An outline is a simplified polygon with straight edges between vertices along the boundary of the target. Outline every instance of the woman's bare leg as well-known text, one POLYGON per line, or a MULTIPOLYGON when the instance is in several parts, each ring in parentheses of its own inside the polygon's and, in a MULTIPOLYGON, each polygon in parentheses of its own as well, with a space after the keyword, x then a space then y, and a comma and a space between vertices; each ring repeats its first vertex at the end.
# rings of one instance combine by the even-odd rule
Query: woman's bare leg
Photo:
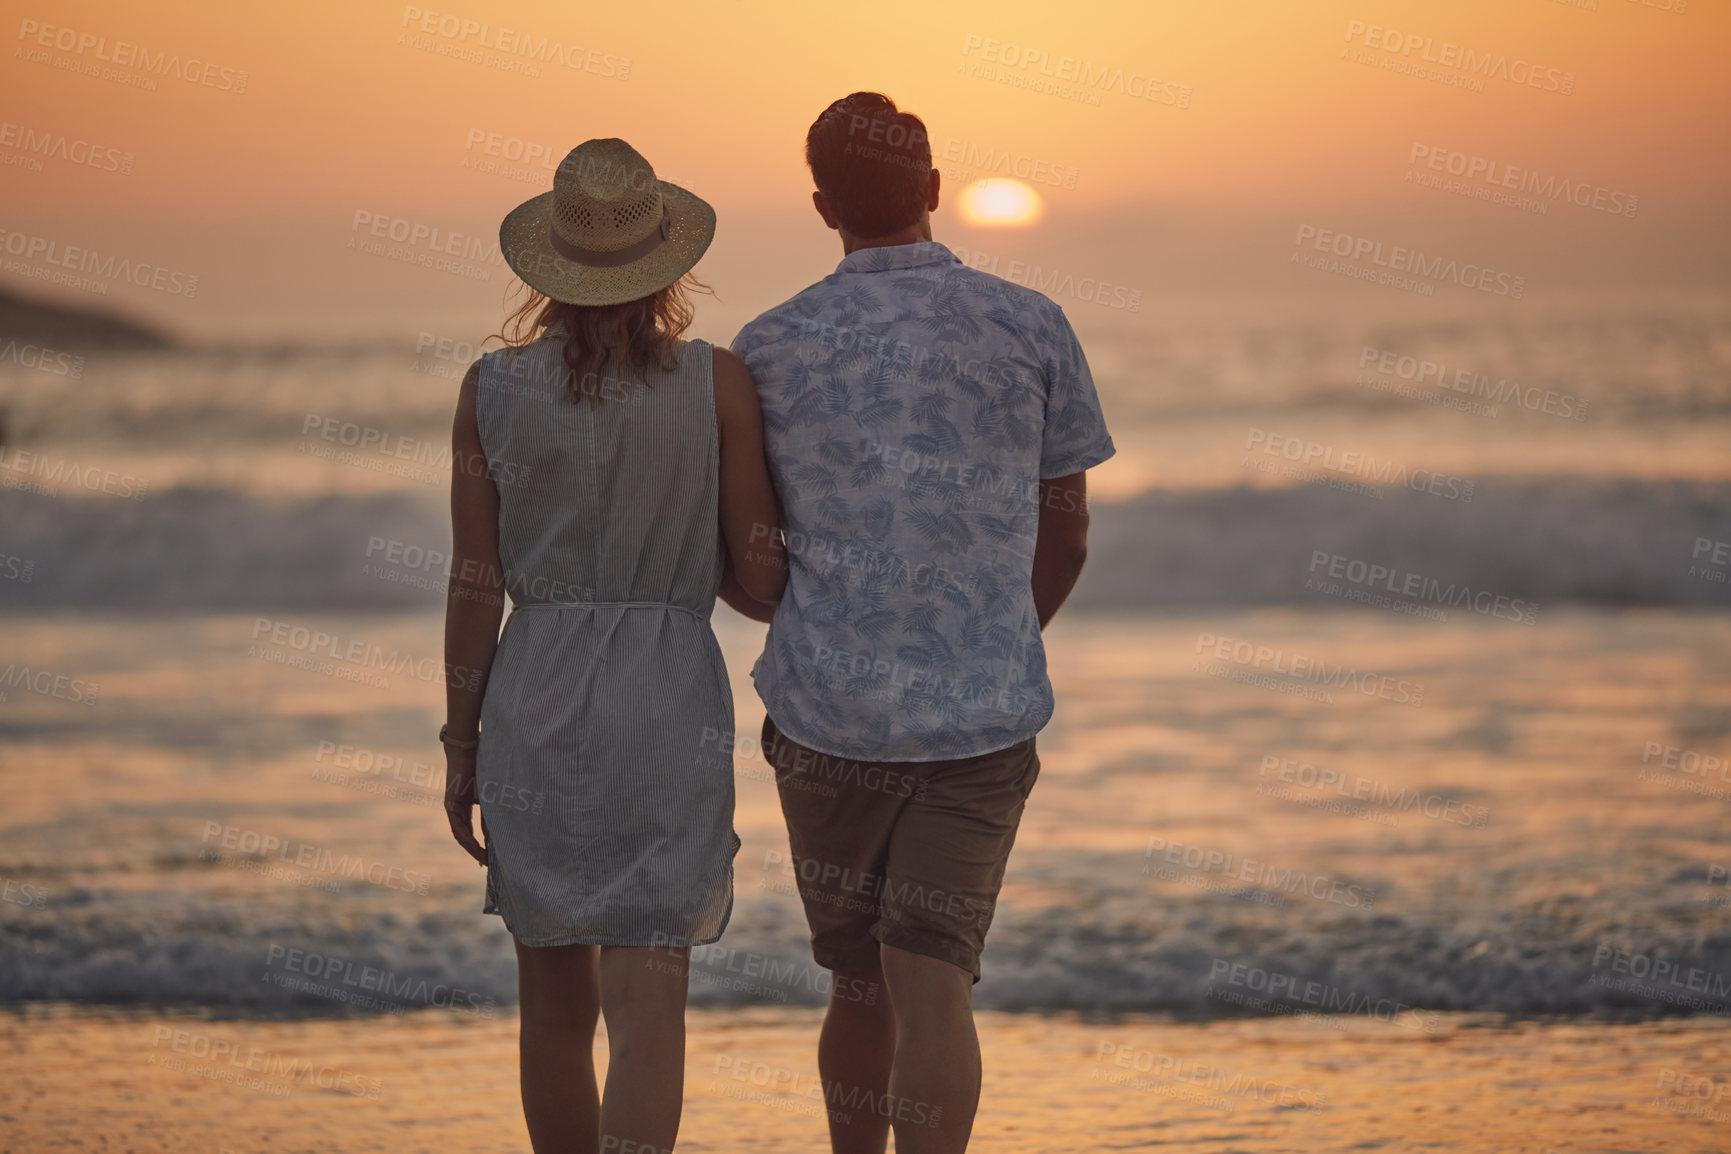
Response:
POLYGON ((594 1036, 601 999, 596 946, 529 947, 516 944, 519 972, 520 1031, 520 1082, 524 1113, 533 1149, 539 1154, 596 1154, 599 1148, 600 1112, 593 1058, 594 1036))
POLYGON ((610 1059, 601 1114, 602 1153, 629 1151, 639 1154, 672 1150, 677 1136, 682 1107, 685 1054, 685 1013, 688 978, 688 949, 602 947, 599 966, 602 1010, 607 1025, 610 1059))

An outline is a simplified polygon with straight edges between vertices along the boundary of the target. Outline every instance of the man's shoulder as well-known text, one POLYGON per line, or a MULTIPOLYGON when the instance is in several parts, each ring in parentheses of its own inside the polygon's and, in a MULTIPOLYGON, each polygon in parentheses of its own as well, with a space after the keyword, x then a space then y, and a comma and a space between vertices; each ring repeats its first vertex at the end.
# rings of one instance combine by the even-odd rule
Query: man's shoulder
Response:
POLYGON ((1050 324, 1060 322, 1067 323, 1063 309, 1044 293, 1030 286, 964 263, 947 270, 947 280, 950 285, 991 304, 989 311, 996 310, 1023 323, 1050 324))
POLYGON ((1001 333, 1012 333, 1036 346, 1059 341, 1070 329, 1064 309, 1039 290, 958 261, 936 267, 890 270, 888 279, 866 286, 853 284, 839 273, 829 275, 762 313, 742 327, 731 347, 748 360, 781 342, 803 337, 834 322, 825 316, 833 312, 849 315, 848 328, 865 322, 880 323, 901 321, 936 309, 948 317, 973 317, 987 321, 1001 333))
POLYGON ((777 305, 765 310, 742 327, 732 344, 733 351, 743 356, 807 326, 820 314, 833 275, 817 282, 777 305))

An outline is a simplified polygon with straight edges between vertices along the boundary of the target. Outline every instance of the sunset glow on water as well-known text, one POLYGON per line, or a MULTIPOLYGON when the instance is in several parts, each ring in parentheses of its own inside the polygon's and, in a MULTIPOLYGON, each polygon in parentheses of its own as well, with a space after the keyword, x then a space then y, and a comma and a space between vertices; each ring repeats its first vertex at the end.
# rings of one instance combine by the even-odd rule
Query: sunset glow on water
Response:
MULTIPOLYGON (((143 8, 74 0, 12 14, 0 85, 0 773, 8 787, 0 841, 0 1148, 24 1150, 523 1150, 516 956, 442 813, 453 410, 463 376, 523 297, 499 246, 504 214, 547 190, 580 141, 620 136, 717 213, 691 336, 726 346, 749 320, 835 272, 844 248, 813 205, 806 130, 838 96, 878 89, 924 120, 939 191, 929 230, 960 262, 1058 304, 1086 359, 1117 454, 1087 474, 1087 567, 1042 639, 1056 700, 974 988, 985 1074, 972 1148, 983 1151, 1721 1151, 1731 1114, 1731 456, 1731 8, 1679 1, 1061 6, 698 4, 583 9, 539 0, 143 8)), ((752 673, 766 629, 718 604, 712 622, 733 696, 737 853, 726 933, 693 953, 680 1151, 824 1149, 816 1034, 835 978, 815 964, 752 673)), ((1012 426, 968 370, 890 350, 867 390, 810 372, 827 455, 799 479, 852 502, 856 444, 902 487, 980 471, 969 447, 1012 426), (893 445, 874 421, 884 398, 918 407, 930 428, 893 445)), ((1015 331, 1015 314, 931 293, 916 317, 930 334, 1015 331)), ((942 511, 982 554, 1020 547, 965 493, 942 511)), ((918 665, 918 620, 883 625, 893 661, 918 665)))

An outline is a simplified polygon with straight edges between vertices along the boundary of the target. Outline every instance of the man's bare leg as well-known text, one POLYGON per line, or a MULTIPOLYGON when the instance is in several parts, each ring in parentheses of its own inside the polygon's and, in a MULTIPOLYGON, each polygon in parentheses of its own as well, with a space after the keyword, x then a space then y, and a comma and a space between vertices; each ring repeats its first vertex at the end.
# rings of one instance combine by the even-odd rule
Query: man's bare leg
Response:
POLYGON ((834 986, 819 1040, 818 1064, 824 1086, 833 1154, 885 1154, 889 1131, 889 1116, 876 1109, 888 1090, 895 1047, 895 1024, 881 968, 833 972, 834 986))
POLYGON ((519 973, 520 1031, 520 1083, 524 1114, 533 1149, 539 1154, 593 1154, 598 1147, 600 1109, 593 1059, 593 1043, 600 1001, 595 946, 529 947, 516 943, 519 973))
POLYGON ((896 1025, 894 1056, 888 1092, 898 1154, 961 1154, 967 1148, 978 1103, 981 1081, 981 1057, 972 1012, 972 974, 950 963, 883 944, 880 957, 896 1025))

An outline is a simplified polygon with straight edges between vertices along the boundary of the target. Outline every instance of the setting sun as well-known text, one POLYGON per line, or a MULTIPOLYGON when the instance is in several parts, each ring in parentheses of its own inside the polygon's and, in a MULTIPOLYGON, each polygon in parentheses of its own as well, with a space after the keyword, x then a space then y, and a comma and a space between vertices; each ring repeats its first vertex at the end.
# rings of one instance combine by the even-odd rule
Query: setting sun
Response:
POLYGON ((959 206, 962 218, 969 224, 991 227, 1024 227, 1036 223, 1044 214, 1044 202, 1033 188, 1021 181, 1005 178, 993 178, 976 182, 963 191, 959 206))

